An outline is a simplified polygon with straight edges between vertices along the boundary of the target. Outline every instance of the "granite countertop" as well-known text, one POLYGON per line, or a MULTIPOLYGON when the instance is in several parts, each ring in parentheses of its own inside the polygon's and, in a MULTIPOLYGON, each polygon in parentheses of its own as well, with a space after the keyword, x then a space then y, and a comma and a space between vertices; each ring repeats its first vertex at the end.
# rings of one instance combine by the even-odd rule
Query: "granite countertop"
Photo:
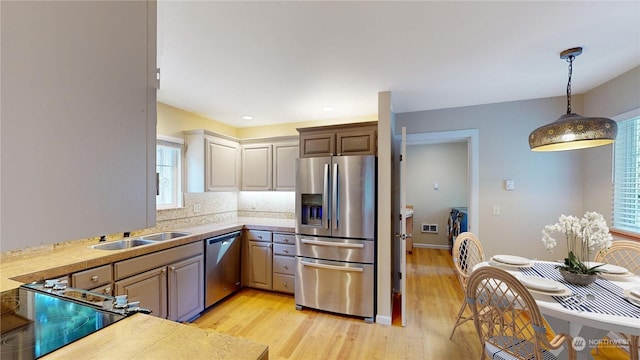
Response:
POLYGON ((189 236, 128 249, 116 250, 99 250, 88 247, 97 243, 83 241, 73 242, 51 249, 29 252, 25 252, 21 254, 3 257, 0 266, 0 293, 17 289, 21 284, 64 276, 76 272, 146 254, 194 242, 200 241, 209 237, 223 234, 245 228, 251 229, 290 232, 294 232, 294 219, 244 218, 239 218, 235 223, 225 224, 211 224, 192 227, 186 227, 171 229, 171 231, 183 231, 191 233, 189 236))
MULTIPOLYGON (((268 359, 268 347, 248 340, 229 336, 212 331, 143 314, 135 314, 60 349, 43 358, 47 359, 60 358, 105 359, 123 358, 148 359, 204 358, 211 359, 268 359)), ((171 230, 190 232, 189 236, 128 249, 107 251, 88 248, 96 242, 73 242, 51 249, 35 251, 27 251, 22 254, 4 257, 0 263, 0 294, 10 294, 24 283, 67 275, 71 273, 186 244, 245 228, 249 229, 288 232, 294 232, 294 220, 251 218, 242 218, 231 224, 215 224, 178 228, 171 230)))
POLYGON ((93 333, 42 358, 43 359, 123 359, 207 359, 215 360, 236 359, 252 359, 264 360, 268 359, 268 346, 256 343, 246 339, 237 338, 193 326, 187 325, 142 314, 135 314, 108 326, 100 331, 93 333))

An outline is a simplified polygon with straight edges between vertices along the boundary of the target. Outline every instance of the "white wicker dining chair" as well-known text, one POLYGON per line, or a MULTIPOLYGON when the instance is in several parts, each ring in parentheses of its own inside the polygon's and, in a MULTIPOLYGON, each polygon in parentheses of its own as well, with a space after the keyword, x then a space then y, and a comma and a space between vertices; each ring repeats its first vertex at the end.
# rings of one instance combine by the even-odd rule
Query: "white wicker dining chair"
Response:
MULTIPOLYGON (((640 242, 628 240, 617 240, 612 242, 612 245, 607 249, 601 249, 595 256, 594 261, 611 264, 624 267, 634 274, 640 276, 640 242)), ((634 335, 618 334, 628 340, 629 351, 631 360, 639 360, 639 346, 640 338, 634 335)))
POLYGON ((596 253, 594 261, 598 262, 602 262, 624 267, 636 275, 640 275, 640 242, 628 240, 617 240, 612 242, 612 245, 607 249, 602 249, 596 253))
POLYGON ((475 327, 483 348, 482 360, 487 358, 507 360, 520 359, 551 360, 557 357, 548 350, 557 349, 565 345, 568 352, 568 359, 576 359, 576 353, 571 345, 572 337, 566 334, 556 334, 550 341, 547 337, 546 324, 533 297, 523 284, 512 275, 501 269, 494 267, 481 267, 473 272, 468 280, 466 292, 466 299, 473 313, 473 319, 475 327))
MULTIPOLYGON (((452 254, 457 277, 463 292, 463 297, 466 290, 467 281, 475 265, 484 261, 484 252, 481 244, 477 236, 470 232, 463 232, 457 236, 453 245, 452 254)), ((457 327, 466 322, 473 319, 472 315, 465 316, 464 313, 468 303, 464 300, 459 310, 458 315, 450 336, 450 341, 453 337, 457 327)))

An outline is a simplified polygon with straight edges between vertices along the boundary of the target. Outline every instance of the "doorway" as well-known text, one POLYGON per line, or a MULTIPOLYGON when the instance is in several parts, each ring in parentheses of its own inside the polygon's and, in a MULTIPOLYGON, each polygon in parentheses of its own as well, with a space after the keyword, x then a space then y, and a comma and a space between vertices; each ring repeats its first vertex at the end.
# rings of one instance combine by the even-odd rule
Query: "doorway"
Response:
MULTIPOLYGON (((468 231, 478 234, 479 188, 479 129, 464 130, 411 134, 407 134, 406 139, 407 146, 443 143, 463 142, 467 144, 468 174, 467 205, 468 203, 468 231)), ((393 257, 394 281, 393 288, 397 290, 401 288, 401 267, 403 262, 406 263, 407 258, 407 254, 400 251, 400 242, 394 242, 393 257)), ((394 183, 400 184, 398 167, 399 159, 394 158, 394 183)), ((393 205, 399 205, 399 191, 394 191, 393 205)), ((410 167, 415 159, 407 157, 406 162, 406 166, 410 167)), ((394 222, 394 233, 399 233, 399 222, 394 222)), ((397 149, 401 142, 400 138, 396 138, 394 142, 397 149)), ((394 212, 399 212, 399 206, 394 206, 398 208, 394 212)), ((400 309, 406 311, 410 309, 400 309)))

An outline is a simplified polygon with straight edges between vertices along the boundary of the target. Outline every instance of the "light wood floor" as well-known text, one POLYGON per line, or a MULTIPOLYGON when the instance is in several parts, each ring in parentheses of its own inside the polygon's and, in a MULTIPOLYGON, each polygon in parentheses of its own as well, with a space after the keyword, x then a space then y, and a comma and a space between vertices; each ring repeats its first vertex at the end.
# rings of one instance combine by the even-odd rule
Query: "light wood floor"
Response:
MULTIPOLYGON (((353 318, 307 309, 300 311, 295 310, 294 296, 250 289, 246 288, 209 310, 193 322, 197 327, 213 329, 222 333, 255 341, 269 346, 269 359, 444 359, 448 360, 467 359, 480 359, 481 348, 472 322, 467 322, 458 328, 451 342, 449 336, 463 297, 453 269, 453 264, 448 251, 430 249, 414 248, 413 254, 407 257, 407 327, 399 326, 400 319, 395 317, 392 326, 365 323, 361 318, 353 318)), ((628 359, 628 354, 621 352, 614 354, 608 353, 599 359, 628 359)))

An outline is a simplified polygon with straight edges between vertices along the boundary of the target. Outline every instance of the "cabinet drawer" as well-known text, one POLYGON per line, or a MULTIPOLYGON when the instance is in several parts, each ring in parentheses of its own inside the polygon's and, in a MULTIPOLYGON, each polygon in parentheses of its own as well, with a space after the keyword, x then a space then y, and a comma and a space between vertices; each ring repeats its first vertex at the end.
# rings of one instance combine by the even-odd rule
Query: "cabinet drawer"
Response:
POLYGON ((275 243, 274 246, 274 254, 278 255, 293 256, 296 254, 295 245, 292 245, 275 243))
POLYGON ((274 233, 273 236, 273 242, 277 243, 290 244, 295 245, 295 236, 294 234, 280 233, 274 233))
POLYGON ((247 240, 254 241, 260 241, 271 242, 272 240, 272 234, 270 231, 256 230, 245 230, 245 234, 247 238, 247 240))
POLYGON ((273 255, 273 272, 276 273, 291 275, 294 275, 295 267, 295 257, 278 255, 273 255))
POLYGON ((191 257, 204 254, 204 241, 196 242, 141 256, 118 262, 114 264, 114 272, 115 280, 119 280, 146 271, 191 257))
POLYGON ((273 274, 273 290, 293 294, 294 292, 294 275, 273 274))
POLYGON ((112 282, 112 268, 110 264, 90 269, 80 272, 72 274, 72 286, 76 288, 85 289, 93 289, 112 282))

